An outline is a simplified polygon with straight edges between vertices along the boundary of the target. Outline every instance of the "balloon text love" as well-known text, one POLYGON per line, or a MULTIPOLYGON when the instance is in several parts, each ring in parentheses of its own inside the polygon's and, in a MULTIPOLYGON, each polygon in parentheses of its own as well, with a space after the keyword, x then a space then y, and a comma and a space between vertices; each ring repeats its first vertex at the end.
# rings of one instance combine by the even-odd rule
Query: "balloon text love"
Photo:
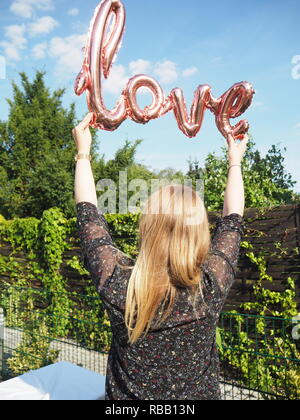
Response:
POLYGON ((191 138, 198 134, 202 125, 206 108, 214 113, 219 131, 226 137, 230 134, 238 137, 246 133, 249 129, 248 121, 243 120, 232 126, 229 120, 241 116, 251 104, 255 92, 251 84, 247 82, 242 82, 235 84, 219 98, 212 96, 210 85, 200 85, 196 90, 189 116, 183 92, 180 88, 173 89, 168 97, 166 97, 159 83, 151 77, 144 75, 136 75, 129 80, 121 95, 114 109, 108 110, 105 106, 102 89, 102 74, 107 79, 117 53, 120 48, 125 27, 126 13, 123 3, 119 0, 103 0, 97 7, 91 23, 85 54, 84 63, 75 83, 75 93, 80 96, 86 90, 89 110, 95 114, 91 125, 96 128, 112 131, 117 129, 125 119, 130 118, 135 122, 144 124, 173 110, 180 129, 185 135, 191 138), (142 109, 137 104, 137 93, 140 88, 148 88, 151 92, 153 97, 152 104, 142 109), (111 24, 111 17, 115 18, 111 24))

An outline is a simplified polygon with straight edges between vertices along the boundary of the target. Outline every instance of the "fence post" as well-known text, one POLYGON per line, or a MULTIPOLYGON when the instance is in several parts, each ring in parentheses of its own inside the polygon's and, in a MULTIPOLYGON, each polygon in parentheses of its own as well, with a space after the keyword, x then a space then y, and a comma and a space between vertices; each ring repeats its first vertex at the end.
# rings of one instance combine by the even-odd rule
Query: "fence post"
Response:
POLYGON ((4 367, 4 323, 5 321, 4 316, 4 312, 2 308, 0 308, 0 380, 2 380, 2 378, 4 367))

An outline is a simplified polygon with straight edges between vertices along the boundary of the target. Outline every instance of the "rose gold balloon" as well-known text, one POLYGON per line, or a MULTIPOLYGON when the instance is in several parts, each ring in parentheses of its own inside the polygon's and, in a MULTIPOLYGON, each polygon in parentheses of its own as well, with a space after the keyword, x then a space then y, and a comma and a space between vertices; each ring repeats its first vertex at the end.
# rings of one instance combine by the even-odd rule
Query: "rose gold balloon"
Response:
POLYGON ((94 112, 94 117, 91 123, 92 127, 111 131, 116 130, 127 117, 138 123, 144 124, 173 110, 180 130, 187 136, 191 138, 196 136, 200 131, 206 109, 210 109, 215 115, 218 129, 227 138, 229 133, 237 137, 247 132, 249 128, 248 122, 243 120, 232 127, 230 123, 230 119, 239 117, 251 104, 254 92, 252 85, 247 82, 237 83, 223 95, 217 99, 212 96, 210 86, 206 85, 199 86, 195 93, 189 117, 182 89, 177 88, 172 90, 170 95, 166 98, 162 89, 157 81, 147 75, 138 75, 131 78, 124 89, 114 109, 110 111, 105 107, 102 90, 102 75, 107 78, 117 53, 121 46, 122 37, 124 32, 126 15, 124 6, 121 0, 103 0, 96 9, 90 27, 82 69, 76 79, 74 88, 77 95, 81 95, 85 90, 87 94, 87 101, 90 112, 94 112), (141 110, 136 100, 139 88, 146 88, 151 91, 153 98, 152 104, 141 110))
POLYGON ((181 131, 187 136, 191 138, 196 136, 201 129, 204 117, 205 111, 209 103, 211 95, 211 87, 207 85, 199 86, 195 93, 190 115, 188 118, 187 107, 185 102, 184 95, 182 89, 177 88, 172 90, 170 95, 176 120, 181 131))
POLYGON ((122 122, 126 119, 126 103, 124 95, 121 96, 115 108, 109 112, 105 106, 102 94, 102 71, 105 78, 108 77, 113 60, 121 45, 121 41, 125 25, 125 9, 121 1, 117 0, 103 0, 96 9, 94 16, 91 23, 90 30, 85 51, 85 57, 82 69, 77 78, 75 84, 75 91, 77 95, 81 95, 87 89, 87 99, 89 111, 95 113, 95 118, 92 124, 93 127, 112 131, 119 127, 122 122), (114 14, 115 18, 110 33, 106 38, 106 33, 109 27, 110 19, 114 14))
POLYGON ((145 124, 151 120, 159 117, 162 113, 162 109, 165 102, 164 92, 159 84, 152 78, 148 76, 144 75, 139 75, 131 78, 128 83, 126 89, 127 114, 132 120, 136 122, 145 124), (143 88, 141 87, 146 87, 151 91, 153 99, 152 104, 148 106, 143 110, 141 110, 137 103, 137 98, 136 98, 138 89, 143 88))
POLYGON ((249 82, 242 82, 236 84, 219 98, 218 101, 211 97, 210 109, 216 114, 216 123, 219 130, 226 139, 230 133, 235 137, 238 137, 248 132, 249 128, 249 123, 244 120, 241 121, 234 126, 231 126, 230 119, 240 117, 251 104, 255 92, 252 86, 249 82))

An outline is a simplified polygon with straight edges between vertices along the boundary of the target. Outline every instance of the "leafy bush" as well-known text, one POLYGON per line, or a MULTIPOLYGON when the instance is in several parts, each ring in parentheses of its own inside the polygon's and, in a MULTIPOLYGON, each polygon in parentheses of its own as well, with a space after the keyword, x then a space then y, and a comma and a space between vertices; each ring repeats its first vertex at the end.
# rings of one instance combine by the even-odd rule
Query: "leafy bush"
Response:
POLYGON ((23 333, 21 344, 13 351, 13 355, 7 360, 7 364, 11 372, 15 375, 19 376, 31 370, 35 370, 52 364, 56 362, 58 357, 58 352, 50 349, 51 342, 49 338, 49 329, 43 320, 36 320, 27 323, 23 333))
MULTIPOLYGON (((256 265, 259 273, 259 279, 253 286, 253 292, 252 301, 241 304, 240 311, 245 315, 239 315, 235 310, 223 315, 222 323, 223 327, 219 331, 220 338, 218 343, 222 357, 223 367, 229 376, 251 389, 257 389, 265 394, 265 398, 283 396, 289 399, 299 399, 300 365, 300 351, 299 344, 292 337, 292 318, 298 314, 296 301, 295 282, 290 276, 285 282, 285 290, 281 292, 274 292, 263 287, 263 281, 273 282, 272 277, 267 274, 267 266, 265 256, 262 251, 256 256, 251 244, 245 241, 241 246, 249 251, 245 255, 256 265)), ((280 254, 285 251, 280 247, 276 247, 280 250, 280 254)))

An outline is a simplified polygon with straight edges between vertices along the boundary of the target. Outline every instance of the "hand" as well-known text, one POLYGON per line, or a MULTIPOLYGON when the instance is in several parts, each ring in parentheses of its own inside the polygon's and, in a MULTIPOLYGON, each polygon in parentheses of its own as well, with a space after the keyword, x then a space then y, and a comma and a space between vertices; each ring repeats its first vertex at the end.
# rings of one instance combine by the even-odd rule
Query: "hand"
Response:
POLYGON ((229 134, 227 139, 228 147, 228 159, 230 164, 240 164, 242 160, 247 149, 248 142, 250 137, 246 134, 236 139, 230 134, 229 134), (238 139, 241 140, 239 144, 237 141, 238 139))
POLYGON ((90 154, 90 150, 92 142, 92 138, 89 126, 91 122, 93 117, 93 113, 88 113, 85 117, 72 131, 73 136, 77 147, 78 153, 89 154, 90 154))

